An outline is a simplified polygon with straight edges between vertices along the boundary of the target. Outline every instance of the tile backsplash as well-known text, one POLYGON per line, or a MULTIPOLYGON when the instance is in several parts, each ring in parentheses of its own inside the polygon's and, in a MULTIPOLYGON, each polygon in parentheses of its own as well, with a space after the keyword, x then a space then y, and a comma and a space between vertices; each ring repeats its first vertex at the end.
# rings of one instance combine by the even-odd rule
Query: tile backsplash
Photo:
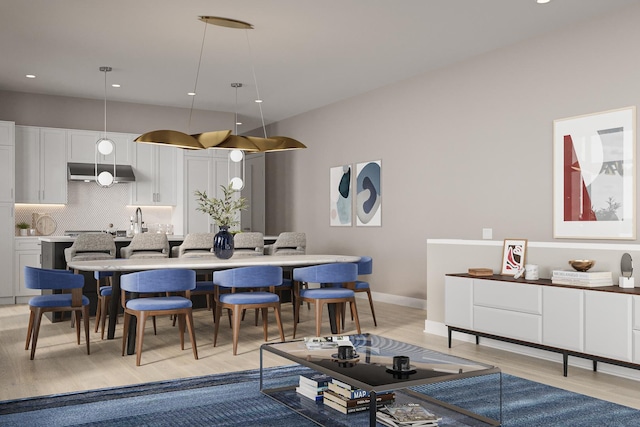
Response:
MULTIPOLYGON (((66 205, 45 205, 17 204, 15 210, 16 223, 25 222, 32 224, 33 213, 47 213, 56 223, 56 228, 52 235, 64 235, 65 230, 105 230, 111 222, 118 230, 126 230, 129 226, 129 217, 134 216, 137 206, 128 206, 130 199, 130 184, 123 183, 107 188, 100 187, 94 183, 76 182, 68 182, 68 196, 66 205)), ((149 226, 159 223, 163 224, 171 223, 172 213, 172 207, 158 207, 142 206, 143 221, 149 226)), ((20 234, 16 228, 16 235, 20 234)))

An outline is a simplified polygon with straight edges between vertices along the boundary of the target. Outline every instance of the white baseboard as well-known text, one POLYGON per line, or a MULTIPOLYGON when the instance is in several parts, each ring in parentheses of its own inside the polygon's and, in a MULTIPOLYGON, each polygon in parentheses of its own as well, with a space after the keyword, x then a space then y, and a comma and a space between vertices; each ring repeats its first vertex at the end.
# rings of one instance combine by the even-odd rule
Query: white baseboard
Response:
MULTIPOLYGON (((480 340, 480 345, 498 349, 545 360, 560 363, 559 374, 562 375, 562 355, 559 353, 513 344, 502 341, 481 337, 480 340)), ((640 370, 599 362, 598 365, 598 372, 604 373, 624 378, 636 380, 640 381, 640 370)), ((442 323, 425 320, 425 333, 447 337, 448 335, 448 328, 442 323)), ((570 356, 568 362, 569 366, 592 370, 593 364, 591 360, 572 356, 570 356)), ((475 342, 475 336, 470 334, 462 333, 453 331, 452 340, 468 342, 475 342)))
MULTIPOLYGON (((378 292, 371 292, 373 301, 377 301, 408 307, 426 310, 427 306, 426 300, 416 298, 400 296, 389 294, 382 293, 378 292)), ((356 298, 362 298, 367 299, 366 293, 362 292, 356 294, 356 298)))
POLYGON ((0 305, 11 305, 15 304, 15 299, 12 295, 11 297, 0 297, 0 305))

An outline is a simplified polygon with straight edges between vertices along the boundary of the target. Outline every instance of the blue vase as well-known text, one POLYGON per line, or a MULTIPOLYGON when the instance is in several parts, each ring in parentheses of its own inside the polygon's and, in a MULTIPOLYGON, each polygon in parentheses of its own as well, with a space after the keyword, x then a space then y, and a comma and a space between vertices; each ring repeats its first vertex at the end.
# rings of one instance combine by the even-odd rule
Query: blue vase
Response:
POLYGON ((228 259, 232 257, 234 250, 234 243, 233 234, 228 231, 229 226, 220 226, 219 232, 214 235, 213 245, 213 249, 214 253, 218 258, 223 259, 228 259))

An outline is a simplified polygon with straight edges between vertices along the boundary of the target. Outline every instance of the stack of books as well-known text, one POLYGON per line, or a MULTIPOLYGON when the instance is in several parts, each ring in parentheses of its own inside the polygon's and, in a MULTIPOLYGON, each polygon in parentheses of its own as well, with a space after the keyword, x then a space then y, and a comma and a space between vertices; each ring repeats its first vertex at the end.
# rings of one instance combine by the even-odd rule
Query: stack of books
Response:
POLYGON ((589 287, 612 286, 613 284, 612 273, 608 271, 601 271, 585 272, 566 270, 553 270, 552 275, 552 282, 553 284, 589 287))
MULTIPOLYGON (((368 410, 371 401, 369 392, 364 390, 353 387, 343 382, 334 379, 328 384, 328 388, 324 392, 324 405, 336 410, 344 414, 348 414, 368 410)), ((392 404, 395 400, 395 393, 390 392, 376 394, 376 403, 378 407, 387 404, 392 404)))
POLYGON ((332 379, 330 376, 315 372, 311 372, 309 373, 301 374, 299 377, 299 383, 296 388, 296 392, 301 395, 317 402, 323 402, 323 395, 329 384, 332 379))
POLYGON ((437 427, 442 418, 424 408, 419 404, 415 403, 410 403, 399 405, 387 405, 379 409, 377 413, 377 421, 382 424, 391 427, 437 427))

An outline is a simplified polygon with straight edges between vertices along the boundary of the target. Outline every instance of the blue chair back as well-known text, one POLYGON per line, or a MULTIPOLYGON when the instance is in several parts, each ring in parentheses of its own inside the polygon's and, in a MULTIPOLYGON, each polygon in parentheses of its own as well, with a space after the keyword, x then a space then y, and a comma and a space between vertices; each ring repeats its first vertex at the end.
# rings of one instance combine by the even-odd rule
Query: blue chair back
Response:
POLYGON ((76 274, 69 270, 44 269, 26 266, 24 268, 24 273, 25 287, 29 289, 67 289, 82 288, 84 285, 84 275, 76 274))
POLYGON ((253 266, 249 267, 242 267, 219 271, 214 271, 213 278, 213 284, 223 287, 248 288, 262 287, 279 286, 282 284, 282 268, 278 266, 253 266))
POLYGON ((356 263, 356 264, 358 268, 358 275, 367 275, 372 274, 372 258, 369 256, 362 256, 359 262, 356 263))
POLYGON ((195 289, 196 278, 196 274, 194 270, 180 269, 159 269, 132 273, 121 276, 121 289, 130 292, 145 293, 168 292, 177 292, 191 290, 195 289))
POLYGON ((293 279, 300 282, 321 283, 335 283, 354 282, 357 280, 358 268, 355 263, 334 263, 330 264, 325 264, 314 266, 293 269, 293 279))

